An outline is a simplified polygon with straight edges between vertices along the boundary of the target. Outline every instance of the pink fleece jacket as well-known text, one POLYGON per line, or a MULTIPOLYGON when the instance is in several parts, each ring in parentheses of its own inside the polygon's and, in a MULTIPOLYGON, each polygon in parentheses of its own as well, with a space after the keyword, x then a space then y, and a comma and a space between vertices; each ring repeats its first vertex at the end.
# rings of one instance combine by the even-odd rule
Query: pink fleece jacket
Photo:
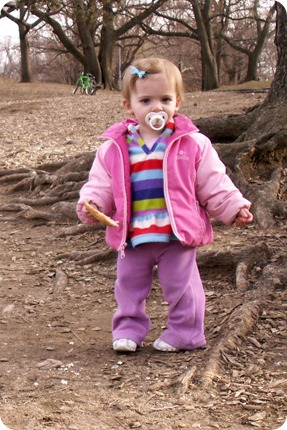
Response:
MULTIPOLYGON (((174 233, 183 245, 194 247, 203 246, 213 241, 213 233, 209 219, 209 215, 226 224, 232 224, 239 210, 244 207, 250 208, 251 203, 245 199, 227 175, 225 167, 219 158, 209 139, 198 131, 192 121, 183 115, 178 114, 174 116, 175 124, 175 130, 169 141, 164 156, 163 166, 164 182, 164 194, 172 228, 174 233)), ((125 248, 129 229, 131 210, 131 196, 130 167, 128 149, 126 141, 127 126, 136 121, 129 119, 120 123, 114 124, 100 136, 106 141, 99 147, 87 181, 80 191, 80 197, 77 207, 77 214, 82 222, 90 224, 97 223, 97 220, 86 214, 83 208, 83 200, 93 202, 100 210, 119 222, 119 228, 113 227, 106 227, 106 241, 109 246, 119 251, 125 248)))

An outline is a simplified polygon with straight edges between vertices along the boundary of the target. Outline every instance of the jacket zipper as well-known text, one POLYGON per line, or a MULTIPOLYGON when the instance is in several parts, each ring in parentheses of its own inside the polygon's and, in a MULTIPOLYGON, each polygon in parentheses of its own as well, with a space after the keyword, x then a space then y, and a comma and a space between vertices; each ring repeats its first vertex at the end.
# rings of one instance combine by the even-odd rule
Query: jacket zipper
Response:
POLYGON ((127 223, 127 203, 126 186, 124 178, 124 162, 122 153, 118 144, 114 139, 112 139, 118 149, 120 156, 122 164, 122 178, 124 194, 124 213, 123 228, 123 232, 120 245, 118 249, 119 250, 121 259, 125 258, 125 249, 127 245, 126 241, 127 233, 127 227, 126 229, 127 223))
POLYGON ((170 201, 169 193, 167 183, 167 159, 172 146, 176 140, 180 137, 181 138, 185 136, 187 136, 194 133, 195 132, 188 132, 190 133, 185 133, 180 136, 177 136, 176 139, 173 139, 168 146, 165 153, 163 161, 163 172, 164 194, 168 213, 169 213, 172 230, 176 237, 183 243, 184 241, 177 229, 174 218, 172 208, 170 201))

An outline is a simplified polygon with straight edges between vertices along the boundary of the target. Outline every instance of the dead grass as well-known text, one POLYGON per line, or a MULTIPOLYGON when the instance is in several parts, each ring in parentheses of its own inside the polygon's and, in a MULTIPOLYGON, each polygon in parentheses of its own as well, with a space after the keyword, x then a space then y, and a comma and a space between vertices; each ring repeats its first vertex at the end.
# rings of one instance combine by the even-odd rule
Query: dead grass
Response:
POLYGON ((252 90, 265 90, 270 88, 272 83, 272 81, 268 80, 264 81, 252 81, 246 82, 236 85, 225 85, 220 87, 221 92, 222 91, 233 91, 252 90))
MULTIPOLYGON (((58 161, 87 152, 95 150, 99 144, 98 136, 110 125, 115 122, 120 121, 126 116, 122 106, 121 92, 115 91, 98 91, 95 96, 73 95, 73 86, 69 85, 36 82, 27 84, 13 81, 0 79, 0 137, 1 143, 0 150, 1 168, 28 167, 35 167, 43 163, 58 161)), ((223 95, 221 91, 187 93, 180 112, 194 119, 220 114, 243 113, 245 108, 250 108, 264 100, 265 95, 256 93, 244 94, 228 91, 223 95)))

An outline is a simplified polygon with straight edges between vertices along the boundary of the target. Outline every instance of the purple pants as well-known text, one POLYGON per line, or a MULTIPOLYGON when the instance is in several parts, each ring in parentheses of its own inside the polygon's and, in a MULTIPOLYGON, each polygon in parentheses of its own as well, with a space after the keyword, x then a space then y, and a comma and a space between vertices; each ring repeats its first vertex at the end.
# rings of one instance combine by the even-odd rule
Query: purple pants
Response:
POLYGON ((114 341, 122 338, 131 339, 140 346, 150 329, 150 320, 146 313, 146 300, 151 291, 153 278, 153 266, 158 265, 158 276, 164 297, 168 304, 167 329, 160 335, 161 339, 179 349, 191 350, 205 345, 204 326, 205 302, 205 296, 196 261, 196 249, 182 246, 178 241, 172 241, 168 243, 150 243, 141 245, 135 248, 126 248, 125 259, 118 255, 117 278, 115 286, 115 296, 118 307, 113 319, 112 332, 114 341))

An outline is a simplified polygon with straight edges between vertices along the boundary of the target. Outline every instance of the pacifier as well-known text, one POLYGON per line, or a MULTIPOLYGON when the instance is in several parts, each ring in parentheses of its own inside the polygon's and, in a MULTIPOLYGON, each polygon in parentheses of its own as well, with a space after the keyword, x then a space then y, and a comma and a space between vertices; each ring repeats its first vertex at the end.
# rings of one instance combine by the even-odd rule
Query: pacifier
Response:
POLYGON ((168 115, 163 111, 159 111, 161 112, 150 112, 150 113, 146 115, 145 120, 148 125, 154 130, 161 130, 165 126, 167 119, 168 121, 168 115))

